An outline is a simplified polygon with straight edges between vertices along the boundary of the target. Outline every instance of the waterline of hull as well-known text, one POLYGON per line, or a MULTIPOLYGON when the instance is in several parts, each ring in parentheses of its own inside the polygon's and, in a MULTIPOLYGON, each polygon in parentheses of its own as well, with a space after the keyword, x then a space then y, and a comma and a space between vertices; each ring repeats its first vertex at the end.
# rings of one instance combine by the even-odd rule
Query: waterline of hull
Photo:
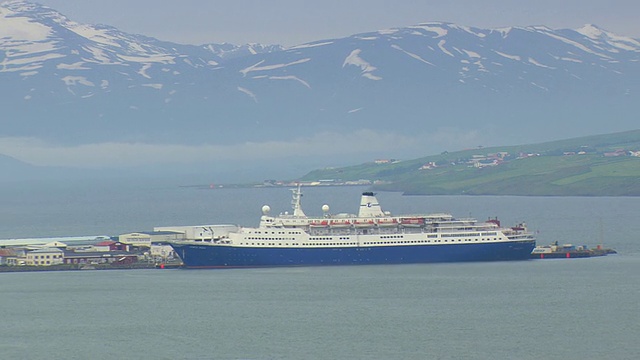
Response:
POLYGON ((221 268, 254 267, 309 266, 377 264, 403 264, 449 262, 492 261, 525 260, 530 258, 531 252, 535 246, 535 240, 492 243, 400 246, 352 247, 312 248, 269 248, 241 247, 180 243, 170 244, 182 259, 186 268, 221 268))

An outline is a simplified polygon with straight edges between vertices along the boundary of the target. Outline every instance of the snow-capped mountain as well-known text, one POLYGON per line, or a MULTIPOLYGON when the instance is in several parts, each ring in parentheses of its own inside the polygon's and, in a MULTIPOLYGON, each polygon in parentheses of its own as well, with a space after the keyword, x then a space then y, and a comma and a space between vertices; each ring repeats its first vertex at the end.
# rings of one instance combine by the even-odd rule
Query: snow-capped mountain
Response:
POLYGON ((358 136, 367 140, 352 143, 354 153, 384 154, 384 150, 408 146, 427 152, 450 146, 516 144, 637 128, 640 91, 640 41, 588 25, 576 30, 554 30, 541 26, 482 29, 448 23, 432 22, 318 41, 289 48, 279 46, 215 44, 196 46, 175 44, 140 35, 126 34, 110 26, 75 23, 52 9, 29 2, 17 1, 0 4, 0 104, 3 110, 0 138, 28 137, 59 144, 117 143, 122 142, 228 145, 250 143, 285 142, 327 133, 327 138, 358 136))

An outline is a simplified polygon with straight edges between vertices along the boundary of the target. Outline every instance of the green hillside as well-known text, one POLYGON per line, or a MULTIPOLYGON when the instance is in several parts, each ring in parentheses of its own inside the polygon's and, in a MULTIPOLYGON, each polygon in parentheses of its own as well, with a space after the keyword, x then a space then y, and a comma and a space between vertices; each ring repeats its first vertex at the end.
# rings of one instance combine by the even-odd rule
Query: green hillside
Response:
POLYGON ((440 154, 407 161, 374 162, 348 167, 317 170, 304 176, 301 181, 314 181, 331 179, 337 183, 365 180, 375 183, 374 188, 379 190, 400 191, 409 194, 527 195, 558 196, 640 196, 640 130, 627 132, 571 139, 537 144, 474 149, 440 154))

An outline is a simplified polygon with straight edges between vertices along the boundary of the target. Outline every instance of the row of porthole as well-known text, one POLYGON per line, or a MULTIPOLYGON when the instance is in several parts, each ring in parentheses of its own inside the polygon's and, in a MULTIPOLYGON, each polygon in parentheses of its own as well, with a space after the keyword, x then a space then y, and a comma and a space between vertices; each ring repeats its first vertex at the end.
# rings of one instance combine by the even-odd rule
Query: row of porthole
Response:
MULTIPOLYGON (((288 233, 282 232, 277 232, 271 231, 273 232, 264 231, 264 233, 265 234, 269 234, 270 232, 273 236, 273 234, 278 234, 282 235, 287 234, 291 235, 294 234, 300 234, 302 233, 297 231, 291 232, 286 232, 288 233)), ((263 232, 259 231, 256 231, 253 233, 258 234, 262 234, 263 232)))
MULTIPOLYGON (((311 246, 352 246, 359 245, 356 243, 312 243, 310 244, 304 244, 302 245, 311 246)), ((279 246, 277 245, 283 246, 281 245, 287 246, 291 245, 292 246, 298 246, 301 244, 293 243, 291 244, 287 243, 283 244, 267 243, 240 243, 240 245, 255 246, 279 246)))
MULTIPOLYGON (((430 241, 432 240, 422 241, 395 241, 373 242, 365 242, 364 245, 369 245, 392 244, 407 244, 430 243, 434 243, 449 242, 449 240, 446 239, 442 240, 438 240, 430 241)), ((315 246, 338 246, 353 245, 357 245, 357 243, 322 243, 316 244, 312 243, 306 245, 315 246)), ((457 239, 457 242, 470 242, 474 241, 477 242, 481 240, 484 241, 491 241, 491 239, 457 239)), ((268 243, 247 243, 247 245, 251 245, 253 246, 257 245, 270 246, 282 245, 284 244, 268 243)), ((300 244, 292 243, 291 246, 297 246, 300 244)), ((285 242, 284 246, 289 246, 289 244, 285 242)), ((492 240, 497 241, 497 237, 492 240)), ((451 242, 456 242, 456 240, 451 240, 451 242)), ((242 242, 241 245, 245 245, 242 242)))

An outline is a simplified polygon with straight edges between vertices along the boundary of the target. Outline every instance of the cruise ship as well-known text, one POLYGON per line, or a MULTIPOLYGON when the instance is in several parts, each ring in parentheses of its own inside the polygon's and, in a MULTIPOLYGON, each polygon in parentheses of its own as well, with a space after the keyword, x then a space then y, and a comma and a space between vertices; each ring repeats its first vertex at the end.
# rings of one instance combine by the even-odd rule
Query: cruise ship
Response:
POLYGON ((181 258, 186 268, 221 268, 377 264, 397 264, 447 262, 528 260, 536 242, 534 235, 528 231, 524 223, 511 227, 502 227, 497 218, 481 222, 471 218, 457 218, 445 213, 409 215, 398 216, 382 210, 374 193, 370 192, 362 193, 358 214, 331 214, 328 205, 322 205, 322 215, 317 217, 306 216, 301 205, 302 192, 300 186, 292 190, 292 210, 272 217, 269 205, 263 206, 259 227, 219 226, 224 231, 213 231, 210 239, 174 241, 170 244, 181 258))

